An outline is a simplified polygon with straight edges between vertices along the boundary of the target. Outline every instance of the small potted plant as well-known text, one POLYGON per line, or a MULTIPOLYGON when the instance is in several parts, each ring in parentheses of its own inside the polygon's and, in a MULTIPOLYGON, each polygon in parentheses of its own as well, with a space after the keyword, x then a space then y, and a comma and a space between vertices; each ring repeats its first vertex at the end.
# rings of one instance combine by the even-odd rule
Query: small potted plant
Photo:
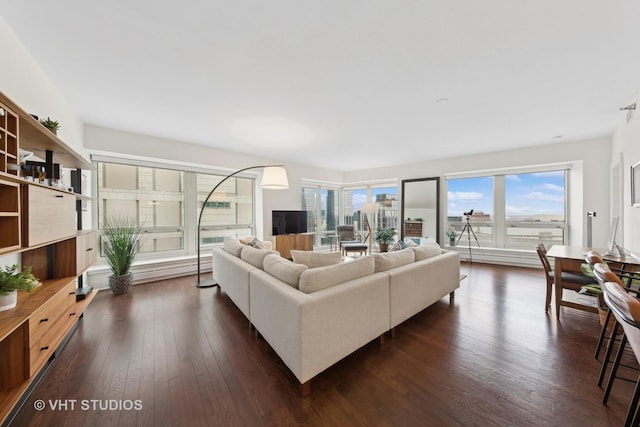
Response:
POLYGON ((388 252, 388 245, 393 241, 396 234, 396 230, 391 229, 377 228, 375 239, 379 246, 381 252, 388 252))
POLYGON ((17 290, 29 292, 37 287, 38 281, 36 277, 31 273, 32 269, 31 267, 25 267, 22 272, 18 272, 18 265, 9 266, 0 267, 0 311, 8 310, 14 308, 17 303, 17 290))
POLYGON ((55 135, 57 135, 57 130, 61 127, 58 121, 55 121, 48 117, 45 119, 41 119, 40 122, 41 124, 55 135))
POLYGON ((123 294, 129 291, 133 283, 133 275, 130 271, 131 266, 139 249, 139 242, 141 230, 137 225, 135 219, 124 217, 117 217, 106 221, 104 228, 103 254, 113 274, 109 278, 109 286, 115 295, 123 294))
POLYGON ((449 239, 449 246, 455 246, 455 242, 457 235, 454 229, 448 229, 445 234, 446 234, 449 239))

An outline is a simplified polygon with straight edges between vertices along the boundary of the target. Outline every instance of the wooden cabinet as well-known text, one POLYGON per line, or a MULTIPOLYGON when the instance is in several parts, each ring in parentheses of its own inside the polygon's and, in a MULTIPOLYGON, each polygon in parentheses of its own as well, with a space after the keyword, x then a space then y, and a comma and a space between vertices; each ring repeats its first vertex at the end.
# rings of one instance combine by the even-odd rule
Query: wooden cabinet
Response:
POLYGON ((76 235, 75 196, 71 193, 59 190, 47 188, 36 185, 23 185, 23 239, 26 246, 33 246, 75 236, 76 235))
POLYGON ((85 271, 87 268, 97 260, 97 235, 95 231, 89 231, 91 232, 80 233, 76 238, 76 274, 78 275, 85 271))
POLYGON ((423 237, 423 222, 419 221, 404 221, 404 237, 423 237))
POLYGON ((75 282, 71 282, 65 286, 42 304, 39 308, 30 315, 28 320, 29 328, 29 356, 30 376, 36 375, 38 371, 49 358, 60 343, 76 319, 75 314, 76 295, 75 290, 75 282))
POLYGON ((274 240, 274 250, 278 251, 283 258, 292 259, 290 252, 292 250, 296 250, 313 251, 313 233, 302 233, 300 234, 279 235, 273 236, 274 240))
POLYGON ((77 285, 82 283, 82 274, 96 259, 96 233, 92 231, 78 231, 78 195, 29 181, 20 177, 20 148, 27 150, 47 159, 45 168, 50 172, 54 170, 53 156, 64 166, 78 170, 91 168, 91 164, 0 92, 0 254, 21 253, 21 267, 31 266, 34 274, 43 284, 31 292, 19 292, 16 308, 0 312, 0 424, 4 424, 23 395, 44 370, 66 337, 71 333, 82 312, 96 293, 91 293, 81 300, 76 297, 77 285))

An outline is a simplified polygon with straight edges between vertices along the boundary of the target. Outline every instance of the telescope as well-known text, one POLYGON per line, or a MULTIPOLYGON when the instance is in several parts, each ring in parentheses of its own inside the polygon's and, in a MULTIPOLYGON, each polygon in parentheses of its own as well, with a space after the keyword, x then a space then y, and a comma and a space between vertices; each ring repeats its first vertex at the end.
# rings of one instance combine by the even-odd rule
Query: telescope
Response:
POLYGON ((473 214, 474 210, 472 208, 471 210, 463 213, 463 215, 468 216, 474 215, 473 214))

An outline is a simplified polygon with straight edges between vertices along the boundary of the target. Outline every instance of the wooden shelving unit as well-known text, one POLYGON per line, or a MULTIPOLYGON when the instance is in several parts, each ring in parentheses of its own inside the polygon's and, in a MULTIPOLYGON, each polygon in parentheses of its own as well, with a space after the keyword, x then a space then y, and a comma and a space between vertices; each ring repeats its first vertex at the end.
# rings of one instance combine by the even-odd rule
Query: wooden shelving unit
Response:
POLYGON ((404 237, 423 237, 423 222, 417 221, 404 221, 404 237))
POLYGON ((77 209, 79 200, 86 200, 84 196, 26 180, 20 176, 20 147, 46 159, 48 171, 54 170, 53 158, 61 165, 78 170, 91 168, 91 164, 4 95, 0 92, 0 254, 22 253, 22 266, 31 266, 35 276, 44 283, 30 293, 19 292, 17 306, 13 309, 0 312, 0 423, 5 424, 11 417, 18 403, 55 355, 65 338, 72 333, 82 313, 94 296, 95 291, 78 301, 77 294, 78 283, 82 284, 82 274, 96 259, 96 233, 92 230, 78 230, 77 209))

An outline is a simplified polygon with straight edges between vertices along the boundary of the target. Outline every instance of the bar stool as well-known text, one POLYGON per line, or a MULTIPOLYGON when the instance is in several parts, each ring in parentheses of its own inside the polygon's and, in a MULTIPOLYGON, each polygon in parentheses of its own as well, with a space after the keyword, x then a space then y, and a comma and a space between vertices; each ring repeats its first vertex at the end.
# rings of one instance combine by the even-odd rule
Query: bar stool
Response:
MULTIPOLYGON (((602 384, 614 345, 615 338, 619 329, 615 316, 613 319, 614 323, 610 335, 606 337, 606 332, 611 319, 612 319, 612 311, 609 309, 605 318, 597 344, 595 354, 595 358, 597 359, 603 342, 605 339, 609 339, 609 343, 607 347, 598 381, 598 387, 602 384)), ((620 288, 624 290, 624 287, 619 277, 609 269, 607 265, 603 263, 598 263, 593 266, 594 275, 600 284, 604 297, 605 287, 605 283, 609 282, 617 284, 620 288)))
MULTIPOLYGON (((604 285, 604 299, 606 304, 618 322, 614 325, 614 335, 620 325, 624 330, 603 397, 603 404, 606 404, 614 381, 617 377, 616 375, 624 349, 628 342, 636 359, 640 361, 640 302, 632 296, 622 287, 618 283, 612 282, 606 282, 604 285)), ((625 427, 637 424, 640 420, 638 410, 638 402, 640 398, 640 376, 639 376, 634 390, 625 421, 625 427)))
MULTIPOLYGON (((594 265, 593 268, 594 275, 599 284, 600 284, 601 290, 606 282, 613 282, 617 283, 624 288, 620 278, 616 274, 612 272, 606 264, 599 262, 594 265)), ((606 336, 607 326, 611 318, 611 311, 608 309, 596 347, 594 358, 597 359, 604 339, 610 339, 606 336)))

